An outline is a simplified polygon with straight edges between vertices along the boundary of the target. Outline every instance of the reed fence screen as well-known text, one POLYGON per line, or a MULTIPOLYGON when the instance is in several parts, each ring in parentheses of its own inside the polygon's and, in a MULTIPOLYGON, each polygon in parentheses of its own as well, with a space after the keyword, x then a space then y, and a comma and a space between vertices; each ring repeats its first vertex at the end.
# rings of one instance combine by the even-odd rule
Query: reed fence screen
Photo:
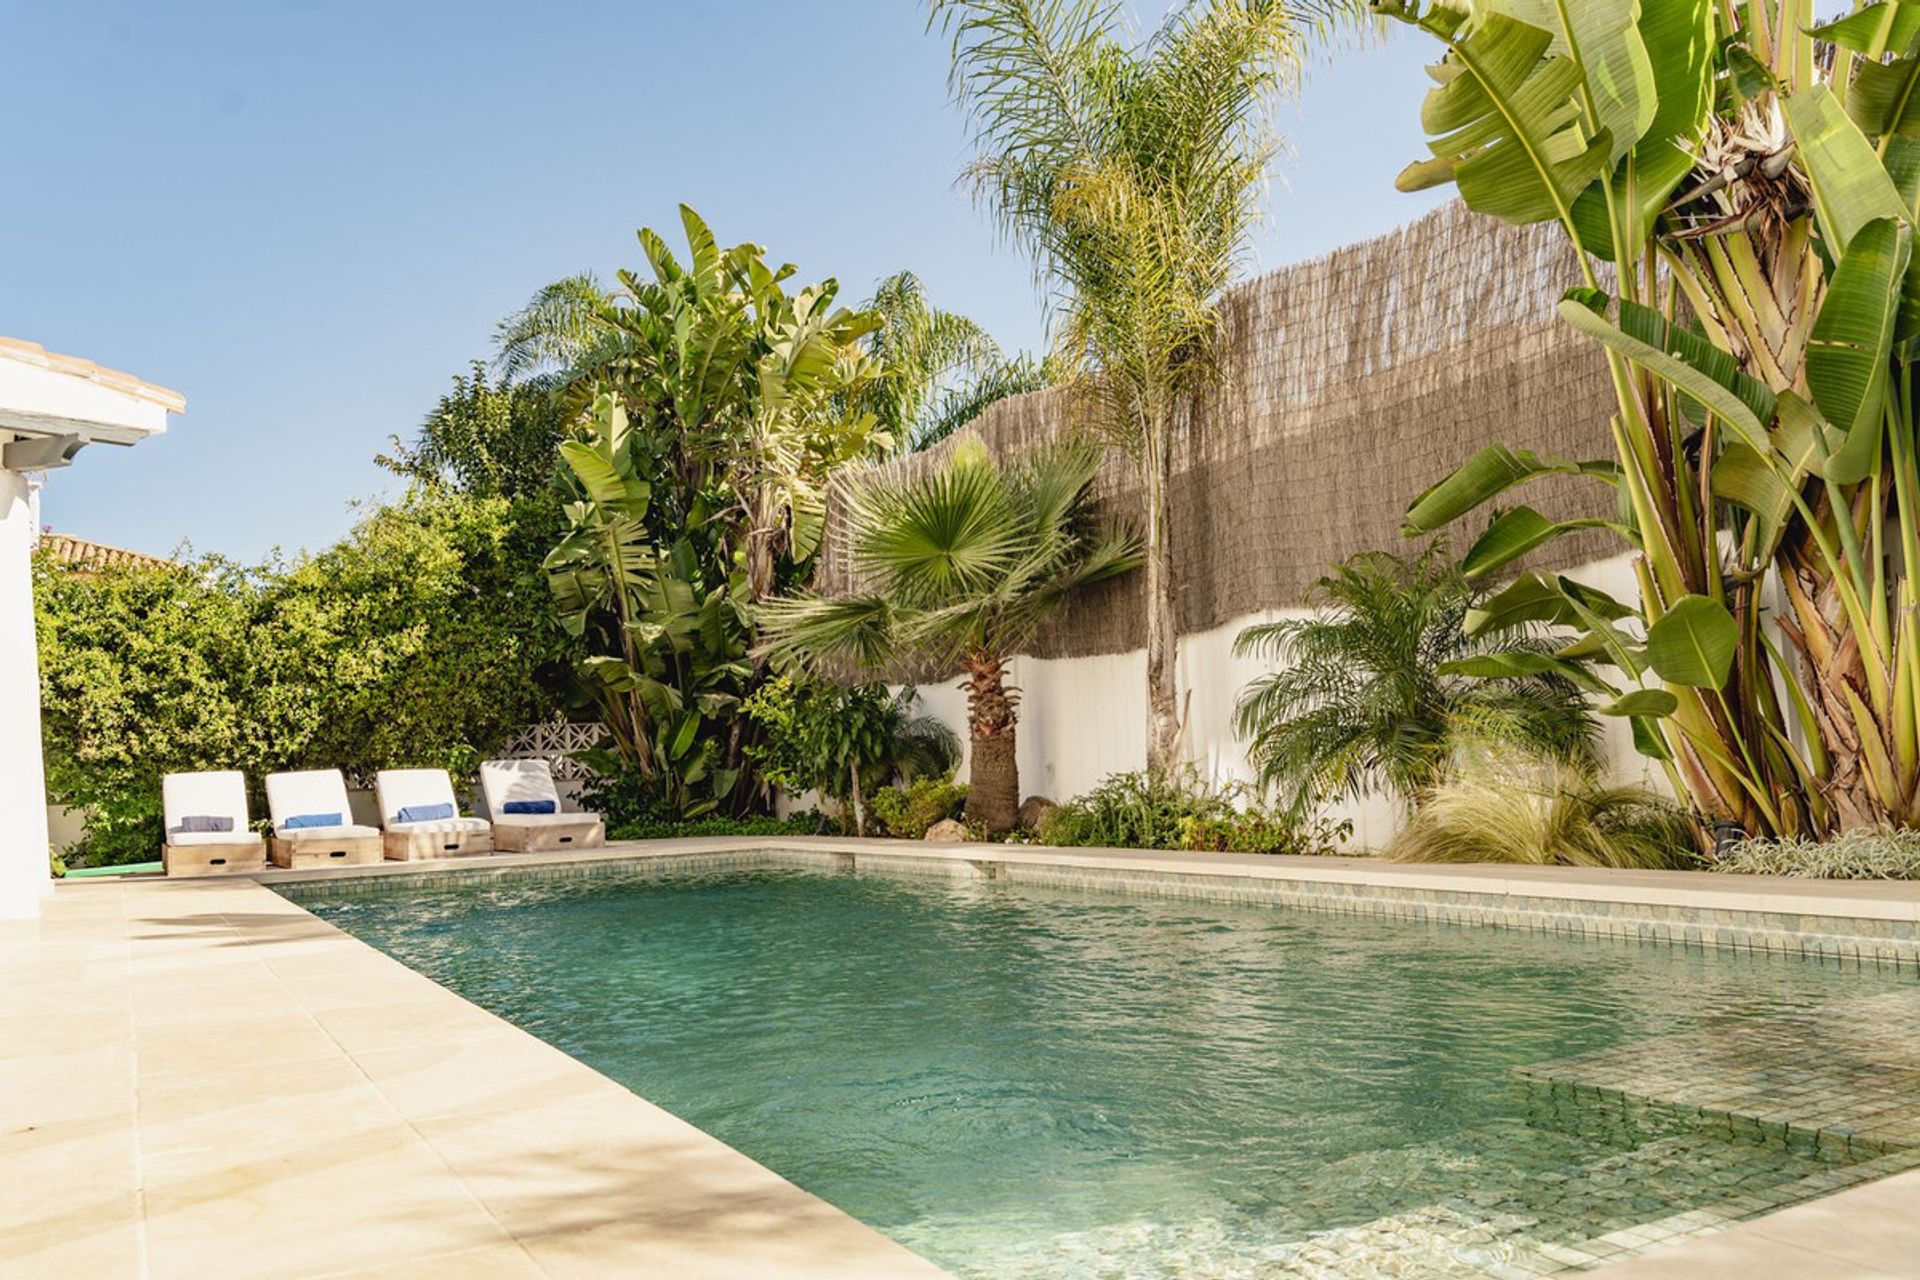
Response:
MULTIPOLYGON (((1407 503, 1482 446, 1496 442, 1572 460, 1611 456, 1612 391, 1601 349, 1560 323, 1553 308, 1566 289, 1580 282, 1577 264, 1557 226, 1517 229, 1470 213, 1456 201, 1397 231, 1237 285, 1224 300, 1219 382, 1196 401, 1174 451, 1173 532, 1181 632, 1204 631, 1259 611, 1298 605, 1331 563, 1359 550, 1408 547, 1399 527, 1407 503)), ((1143 575, 1134 574, 1085 591, 1044 630, 1032 653, 1049 658, 1123 652, 1144 647, 1143 575)), ((1071 396, 1048 390, 996 403, 964 431, 1004 455, 1085 425, 1071 396)), ((1610 515, 1604 489, 1590 481, 1553 477, 1530 484, 1513 498, 1555 517, 1610 515)), ((820 584, 829 594, 853 590, 843 479, 832 492, 820 584)), ((1138 486, 1129 459, 1115 452, 1096 485, 1103 508, 1123 517, 1139 512, 1138 486)), ((1565 568, 1604 557, 1619 549, 1605 533, 1567 538, 1539 554, 1538 564, 1565 568)), ((879 475, 903 478, 939 465, 954 446, 949 443, 887 464, 879 475)), ((1483 522, 1455 531, 1461 551, 1483 522)))

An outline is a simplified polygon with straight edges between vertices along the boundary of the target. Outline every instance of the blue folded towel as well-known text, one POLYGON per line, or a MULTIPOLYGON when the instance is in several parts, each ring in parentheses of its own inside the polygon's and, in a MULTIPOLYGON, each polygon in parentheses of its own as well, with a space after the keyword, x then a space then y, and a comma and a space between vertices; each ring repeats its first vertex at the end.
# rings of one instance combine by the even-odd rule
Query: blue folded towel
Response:
POLYGON ((226 833, 234 831, 234 820, 231 816, 187 815, 182 817, 181 822, 173 831, 184 833, 226 833))
POLYGON ((552 800, 521 800, 506 802, 503 807, 504 814, 512 815, 551 814, 557 812, 557 804, 552 800))
POLYGON ((401 807, 395 820, 405 823, 434 821, 450 819, 456 816, 455 806, 450 803, 442 803, 401 807))
POLYGON ((303 814, 291 816, 280 825, 283 830, 330 827, 343 825, 342 815, 337 812, 322 814, 303 814))

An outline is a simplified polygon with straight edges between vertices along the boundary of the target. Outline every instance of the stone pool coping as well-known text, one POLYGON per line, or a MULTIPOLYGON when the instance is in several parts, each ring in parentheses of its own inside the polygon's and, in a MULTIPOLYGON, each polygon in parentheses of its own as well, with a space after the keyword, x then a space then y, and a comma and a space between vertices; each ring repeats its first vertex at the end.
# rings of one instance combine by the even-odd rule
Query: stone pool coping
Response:
MULTIPOLYGON (((1792 951, 1847 961, 1905 964, 1920 961, 1920 886, 1548 868, 1383 865, 1372 861, 841 840, 718 838, 619 843, 595 850, 177 881, 143 876, 62 884, 38 922, 0 923, 0 1231, 0 1272, 13 1276, 533 1277, 634 1275, 911 1280, 945 1273, 612 1081, 311 915, 268 885, 481 873, 563 864, 589 875, 601 864, 781 850, 901 870, 1107 887, 1669 943, 1792 951)), ((1617 1278, 1920 1277, 1920 1170, 1840 1192, 1585 1274, 1617 1278)))

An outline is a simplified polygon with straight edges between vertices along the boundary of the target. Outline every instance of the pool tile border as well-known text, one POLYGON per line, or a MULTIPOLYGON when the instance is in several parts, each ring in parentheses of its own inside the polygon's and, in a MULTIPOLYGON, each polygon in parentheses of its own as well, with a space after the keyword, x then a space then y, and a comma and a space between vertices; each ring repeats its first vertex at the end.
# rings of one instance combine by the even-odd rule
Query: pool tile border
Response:
MULTIPOLYGON (((422 886, 486 877, 625 875, 647 867, 719 869, 782 862, 816 868, 994 880, 1043 886, 1293 909, 1445 925, 1548 933, 1587 940, 1717 949, 1845 964, 1920 971, 1920 915, 1860 914, 1860 899, 1839 896, 1817 906, 1805 898, 1803 883, 1789 882, 1789 910, 1700 903, 1687 897, 1726 902, 1730 894, 1649 885, 1635 898, 1593 872, 1577 879, 1493 888, 1487 876, 1453 887, 1441 876, 1424 885, 1406 883, 1413 868, 1343 867, 1349 875, 1301 877, 1260 873, 1279 860, 1247 857, 1244 864, 1198 866, 1121 851, 1066 856, 1014 846, 934 846, 906 853, 899 842, 746 841, 727 847, 649 847, 636 841, 583 855, 557 855, 542 861, 483 859, 458 862, 391 864, 373 876, 347 868, 307 873, 267 873, 253 878, 289 888, 296 901, 314 893, 376 893, 397 877, 422 886), (1109 865, 1114 856, 1147 865, 1109 865)), ((1745 895, 1763 905, 1765 895, 1745 895)))

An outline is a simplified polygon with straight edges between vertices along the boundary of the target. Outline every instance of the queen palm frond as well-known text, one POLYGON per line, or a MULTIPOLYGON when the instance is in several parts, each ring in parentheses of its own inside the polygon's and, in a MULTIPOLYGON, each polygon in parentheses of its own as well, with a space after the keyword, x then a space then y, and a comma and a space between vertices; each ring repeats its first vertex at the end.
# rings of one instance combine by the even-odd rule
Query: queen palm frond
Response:
POLYGON ((592 272, 584 272, 555 281, 541 288, 524 306, 498 323, 495 330, 495 367, 508 381, 519 381, 533 375, 572 368, 596 345, 603 331, 602 314, 615 305, 618 294, 605 288, 592 272))

